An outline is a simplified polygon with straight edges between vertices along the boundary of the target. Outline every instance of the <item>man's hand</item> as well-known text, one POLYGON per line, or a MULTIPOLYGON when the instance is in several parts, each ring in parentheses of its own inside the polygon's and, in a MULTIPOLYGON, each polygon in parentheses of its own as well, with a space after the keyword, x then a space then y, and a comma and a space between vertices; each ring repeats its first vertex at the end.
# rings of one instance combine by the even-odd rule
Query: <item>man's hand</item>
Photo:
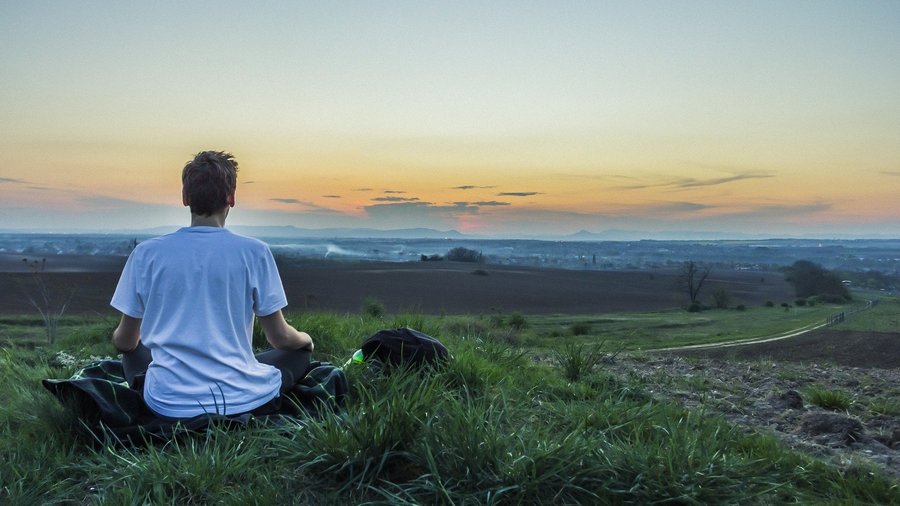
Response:
POLYGON ((141 319, 131 317, 123 314, 119 324, 113 333, 112 342, 116 349, 120 352, 125 353, 130 352, 137 348, 140 341, 140 333, 141 319))
POLYGON ((274 348, 285 350, 308 349, 311 353, 315 347, 311 338, 307 333, 298 331, 288 324, 283 315, 282 311, 279 310, 269 315, 259 317, 259 321, 268 341, 274 348))

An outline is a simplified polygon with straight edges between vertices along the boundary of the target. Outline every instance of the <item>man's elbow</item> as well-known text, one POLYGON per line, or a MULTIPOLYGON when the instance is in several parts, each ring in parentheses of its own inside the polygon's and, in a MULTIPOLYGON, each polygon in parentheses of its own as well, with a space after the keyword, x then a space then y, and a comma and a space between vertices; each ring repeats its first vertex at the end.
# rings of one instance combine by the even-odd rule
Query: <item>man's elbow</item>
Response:
POLYGON ((134 350, 137 346, 137 342, 132 342, 133 340, 128 338, 121 330, 117 328, 113 333, 111 341, 116 350, 122 353, 126 353, 134 350))
POLYGON ((131 321, 124 318, 113 332, 111 340, 113 345, 119 352, 126 353, 132 351, 138 347, 140 340, 139 320, 135 320, 131 321))

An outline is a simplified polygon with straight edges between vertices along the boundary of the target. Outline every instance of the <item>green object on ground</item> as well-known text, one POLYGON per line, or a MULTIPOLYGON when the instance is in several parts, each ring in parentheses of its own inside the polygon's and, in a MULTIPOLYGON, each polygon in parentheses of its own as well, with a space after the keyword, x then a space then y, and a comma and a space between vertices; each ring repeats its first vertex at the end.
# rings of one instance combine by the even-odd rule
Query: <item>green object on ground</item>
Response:
POLYGON ((357 349, 348 361, 344 363, 343 367, 346 367, 352 364, 356 364, 364 362, 365 358, 363 353, 361 349, 357 349))

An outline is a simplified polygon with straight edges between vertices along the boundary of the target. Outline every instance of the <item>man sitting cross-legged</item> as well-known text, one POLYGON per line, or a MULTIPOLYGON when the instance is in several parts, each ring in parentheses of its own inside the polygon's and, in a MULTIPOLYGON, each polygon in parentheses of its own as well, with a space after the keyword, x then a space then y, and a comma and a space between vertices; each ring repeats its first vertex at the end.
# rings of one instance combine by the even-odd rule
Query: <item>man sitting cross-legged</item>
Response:
POLYGON ((111 340, 121 353, 126 377, 131 387, 142 388, 146 405, 163 419, 183 419, 205 414, 232 415, 246 413, 261 415, 279 411, 283 394, 306 374, 314 344, 307 333, 297 331, 286 322, 281 310, 288 304, 272 253, 264 242, 232 233, 223 227, 230 208, 234 206, 238 165, 229 153, 207 151, 199 154, 182 169, 183 204, 191 209, 191 226, 138 244, 128 259, 110 304, 123 313, 111 340), (254 355, 252 349, 252 328, 255 314, 273 350, 254 355))

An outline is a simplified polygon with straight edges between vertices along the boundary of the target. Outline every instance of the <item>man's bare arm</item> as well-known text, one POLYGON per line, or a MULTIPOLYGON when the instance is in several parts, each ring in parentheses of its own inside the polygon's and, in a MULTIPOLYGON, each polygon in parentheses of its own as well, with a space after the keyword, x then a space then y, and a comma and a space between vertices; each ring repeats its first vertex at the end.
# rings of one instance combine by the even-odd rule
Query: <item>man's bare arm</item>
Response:
POLYGON ((140 333, 141 319, 131 317, 123 314, 119 324, 113 333, 112 340, 113 344, 118 351, 125 353, 132 351, 137 347, 140 341, 140 333))
POLYGON ((311 338, 307 333, 298 331, 288 324, 283 315, 282 311, 279 310, 269 315, 259 317, 259 321, 268 341, 274 348, 286 350, 307 349, 313 352, 314 346, 311 338))

